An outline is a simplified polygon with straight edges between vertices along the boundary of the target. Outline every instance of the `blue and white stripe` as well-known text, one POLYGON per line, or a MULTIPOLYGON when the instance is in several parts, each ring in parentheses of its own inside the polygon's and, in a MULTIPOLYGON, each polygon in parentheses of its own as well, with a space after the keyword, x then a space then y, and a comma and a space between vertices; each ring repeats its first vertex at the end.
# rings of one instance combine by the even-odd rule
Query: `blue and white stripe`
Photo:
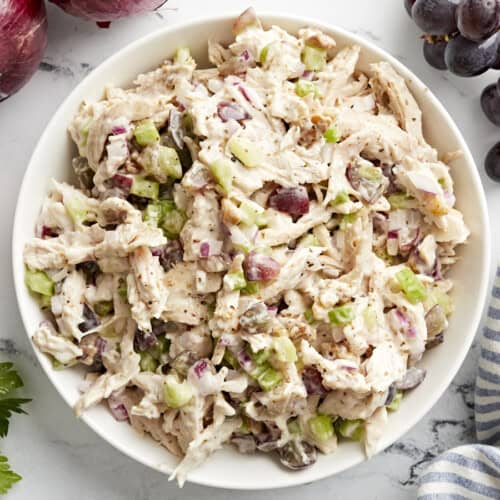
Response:
POLYGON ((500 449, 494 445, 500 445, 500 267, 496 273, 486 323, 480 342, 480 355, 475 392, 475 416, 477 439, 481 444, 464 445, 445 452, 433 460, 419 480, 418 500, 500 499, 500 449))

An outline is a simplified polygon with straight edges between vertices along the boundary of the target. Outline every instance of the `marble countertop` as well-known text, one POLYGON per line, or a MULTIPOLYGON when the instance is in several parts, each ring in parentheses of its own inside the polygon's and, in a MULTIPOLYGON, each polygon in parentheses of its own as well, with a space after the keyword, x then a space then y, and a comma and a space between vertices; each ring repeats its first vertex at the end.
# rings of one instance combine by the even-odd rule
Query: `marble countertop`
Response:
MULTIPOLYGON (((384 48, 404 63, 422 79, 446 106, 467 140, 479 167, 487 195, 491 218, 500 211, 500 187, 491 182, 483 172, 483 158, 490 146, 500 138, 500 130, 489 123, 480 111, 479 96, 485 85, 496 80, 493 72, 474 79, 461 79, 428 67, 422 57, 420 34, 404 11, 401 0, 298 1, 294 0, 219 0, 212 2, 197 0, 170 0, 161 11, 133 19, 115 23, 107 30, 100 30, 91 23, 81 22, 65 15, 53 6, 49 7, 49 46, 40 69, 30 83, 19 93, 0 105, 0 185, 2 189, 0 220, 6 234, 0 241, 0 283, 0 315, 3 325, 0 330, 0 358, 13 360, 23 375, 26 387, 25 393, 34 399, 29 409, 30 417, 14 416, 9 435, 1 444, 13 467, 25 477, 7 496, 13 500, 32 498, 38 499, 65 500, 76 497, 80 500, 99 499, 207 499, 214 496, 222 500, 231 500, 236 492, 215 490, 187 484, 181 491, 161 474, 136 463, 115 450, 74 417, 72 411, 62 400, 39 367, 23 329, 15 301, 11 272, 11 229, 17 195, 25 168, 35 144, 54 111, 80 80, 102 61, 129 42, 163 27, 214 12, 238 12, 252 3, 257 9, 279 11, 318 18, 354 32, 384 48)), ((237 493, 240 499, 271 500, 283 494, 290 500, 309 498, 403 499, 414 498, 416 479, 429 460, 447 448, 473 440, 473 388, 478 347, 473 346, 463 366, 450 387, 428 415, 404 437, 372 460, 334 477, 283 492, 276 491, 237 493)), ((500 249, 500 232, 493 229, 493 255, 497 256, 500 249)))

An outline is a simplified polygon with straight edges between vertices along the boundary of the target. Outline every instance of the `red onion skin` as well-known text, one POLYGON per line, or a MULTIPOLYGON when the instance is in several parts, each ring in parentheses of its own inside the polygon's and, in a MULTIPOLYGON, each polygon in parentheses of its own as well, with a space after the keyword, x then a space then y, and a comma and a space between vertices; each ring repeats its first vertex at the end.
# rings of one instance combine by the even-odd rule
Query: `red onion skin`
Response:
POLYGON ((104 28, 109 27, 109 22, 128 16, 155 10, 164 4, 168 0, 48 0, 55 4, 69 14, 88 20, 97 22, 99 26, 104 28))
POLYGON ((44 51, 47 45, 47 32, 48 26, 45 6, 43 0, 3 0, 0 4, 0 102, 17 91, 30 80, 40 64, 44 51))

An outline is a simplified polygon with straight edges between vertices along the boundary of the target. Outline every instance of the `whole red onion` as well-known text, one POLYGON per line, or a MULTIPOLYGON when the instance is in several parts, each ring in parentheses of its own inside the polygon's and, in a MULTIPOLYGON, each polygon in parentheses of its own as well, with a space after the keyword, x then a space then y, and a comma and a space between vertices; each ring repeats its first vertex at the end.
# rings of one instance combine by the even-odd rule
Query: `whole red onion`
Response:
POLYGON ((38 67, 47 44, 47 19, 45 7, 42 0, 0 0, 0 102, 19 90, 32 76, 38 67))
POLYGON ((95 21, 104 25, 112 21, 132 15, 155 10, 168 1, 166 0, 48 0, 57 5, 69 14, 85 19, 95 21))

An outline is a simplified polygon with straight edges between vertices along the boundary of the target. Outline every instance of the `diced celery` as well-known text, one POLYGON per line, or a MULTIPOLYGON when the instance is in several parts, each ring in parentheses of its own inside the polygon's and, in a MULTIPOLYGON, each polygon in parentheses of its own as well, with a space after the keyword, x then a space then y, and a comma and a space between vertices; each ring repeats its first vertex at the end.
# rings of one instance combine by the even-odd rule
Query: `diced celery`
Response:
POLYGON ((375 181, 380 180, 383 176, 383 175, 380 169, 367 163, 360 164, 358 171, 360 176, 366 180, 375 181))
POLYGON ((89 212, 88 208, 85 204, 82 199, 76 198, 70 198, 65 201, 65 206, 66 210, 71 217, 75 223, 82 223, 86 221, 89 216, 89 212))
POLYGON ((340 419, 335 422, 335 430, 343 437, 357 441, 361 441, 364 437, 364 420, 360 419, 348 420, 340 419))
POLYGON ((425 302, 425 310, 429 310, 433 305, 439 304, 442 308, 446 316, 449 316, 453 311, 453 304, 451 298, 448 294, 441 290, 436 288, 431 290, 428 294, 428 296, 425 302))
POLYGON ((166 236, 170 239, 176 239, 179 235, 187 219, 185 213, 178 209, 173 209, 168 211, 164 212, 161 223, 161 226, 166 236))
POLYGON ((37 294, 37 297, 40 308, 45 309, 49 309, 51 306, 51 297, 46 295, 37 294))
POLYGON ((327 50, 323 48, 306 45, 303 50, 301 55, 302 61, 305 65, 307 70, 316 71, 322 71, 326 63, 327 54, 327 50))
POLYGON ((340 191, 331 203, 334 206, 340 205, 350 201, 349 194, 345 191, 340 191))
POLYGON ((290 434, 295 435, 302 435, 302 431, 299 420, 296 418, 291 418, 287 423, 287 427, 290 434))
POLYGON ((241 424, 238 430, 239 433, 245 434, 249 434, 251 431, 251 429, 247 418, 243 415, 241 417, 241 424))
POLYGON ((130 191, 131 194, 138 196, 155 200, 158 199, 159 191, 159 184, 158 182, 139 177, 134 177, 132 185, 130 191))
POLYGON ((243 288, 241 289, 241 293, 245 295, 252 295, 256 294, 259 290, 259 283, 257 282, 247 282, 247 285, 243 288))
POLYGON ((223 357, 224 361, 228 364, 233 368, 239 368, 239 364, 236 358, 227 347, 225 350, 223 357))
POLYGON ((170 344, 169 340, 164 337, 159 336, 157 339, 156 343, 153 347, 149 348, 147 352, 156 360, 159 360, 163 354, 167 353, 169 349, 170 344))
POLYGON ((400 406, 403 397, 403 393, 402 391, 398 391, 394 397, 390 404, 386 405, 386 409, 389 411, 393 412, 398 410, 400 406))
POLYGON ((148 204, 144 212, 144 219, 150 226, 158 227, 162 218, 162 206, 158 203, 152 203, 148 204))
POLYGON ((140 367, 142 371, 144 371, 155 372, 158 366, 158 363, 149 352, 145 351, 147 352, 141 352, 140 355, 140 367))
POLYGON ((80 146, 84 148, 87 144, 90 127, 92 123, 93 119, 89 118, 80 130, 81 141, 80 146))
POLYGON ((165 146, 159 146, 159 155, 158 160, 161 171, 171 178, 178 179, 182 178, 183 173, 182 171, 182 167, 177 151, 173 148, 165 146))
POLYGON ((265 225, 265 216, 264 218, 265 209, 258 204, 254 202, 249 200, 244 200, 241 204, 239 208, 243 216, 241 220, 243 223, 249 226, 256 224, 258 226, 265 225))
POLYGON ((296 83, 295 89, 296 93, 299 97, 304 97, 309 94, 313 94, 316 98, 319 94, 315 84, 311 81, 299 79, 296 83))
POLYGON ((252 168, 260 165, 263 160, 263 155, 258 144, 256 144, 246 139, 233 136, 228 143, 229 150, 241 163, 247 167, 252 168))
POLYGON ((271 355, 271 351, 268 349, 265 349, 261 350, 256 353, 249 351, 249 353, 253 359, 258 365, 262 365, 267 362, 271 355))
POLYGON ((329 320, 332 325, 341 325, 349 323, 353 320, 355 316, 354 309, 351 305, 346 304, 341 306, 336 307, 328 312, 329 320))
POLYGON ((241 290, 247 286, 247 282, 242 271, 232 273, 228 273, 223 277, 224 284, 228 286, 230 290, 241 290))
POLYGON ((424 301, 426 299, 427 295, 425 287, 412 270, 407 267, 396 273, 396 278, 403 292, 409 301, 414 304, 424 301))
POLYGON ((441 178, 438 179, 438 182, 443 189, 447 188, 446 187, 446 179, 441 177, 441 178))
POLYGON ((218 160, 217 160, 212 164, 210 168, 213 175, 217 182, 227 195, 232 189, 233 175, 234 177, 232 164, 230 160, 223 158, 218 160))
POLYGON ((318 240, 315 235, 311 234, 306 234, 306 235, 302 237, 297 245, 297 247, 305 248, 306 247, 321 246, 318 240))
POLYGON ((282 380, 282 375, 277 371, 271 367, 269 367, 266 369, 257 376, 257 381, 260 387, 265 391, 269 391, 275 388, 282 380))
POLYGON ((141 146, 149 146, 159 142, 160 136, 158 131, 155 125, 152 121, 148 119, 141 122, 136 125, 134 132, 134 136, 137 142, 141 146))
POLYGON ((262 48, 261 52, 260 50, 259 58, 259 62, 263 65, 266 61, 268 55, 270 44, 269 44, 262 48))
POLYGON ((276 356, 279 361, 287 363, 294 363, 297 359, 297 354, 295 346, 289 338, 284 336, 282 336, 273 338, 273 347, 276 353, 276 356))
POLYGON ((330 440, 334 435, 334 429, 331 417, 327 415, 317 415, 308 420, 308 426, 311 433, 315 440, 321 443, 330 440))
POLYGON ((178 408, 187 404, 192 398, 194 394, 192 387, 188 381, 180 382, 175 375, 168 374, 165 378, 164 390, 163 397, 166 404, 172 408, 178 408))
POLYGON ((112 313, 114 309, 113 301, 102 301, 95 304, 94 305, 94 310, 96 314, 102 317, 102 316, 106 316, 112 313))
POLYGON ((392 209, 397 209, 412 208, 416 206, 416 200, 410 196, 404 193, 393 193, 387 197, 392 209))
POLYGON ((336 129, 333 125, 325 131, 323 135, 327 143, 336 143, 338 142, 340 138, 336 129))
POLYGON ((366 325, 369 329, 371 329, 377 326, 377 316, 375 311, 372 307, 368 306, 364 311, 363 313, 363 317, 366 325))
POLYGON ((190 52, 190 49, 186 47, 179 47, 176 51, 174 58, 174 62, 181 65, 190 63, 193 59, 190 52))
POLYGON ((313 324, 315 321, 315 319, 312 308, 308 308, 310 309, 306 309, 303 314, 304 315, 304 319, 308 322, 306 323, 313 324))
POLYGON ((126 281, 124 279, 120 279, 118 289, 118 294, 122 300, 127 301, 128 295, 128 289, 126 281))
POLYGON ((357 213, 349 213, 351 214, 346 214, 343 216, 339 226, 339 230, 343 231, 347 230, 355 221, 357 218, 357 213))
POLYGON ((44 296, 51 297, 54 293, 54 283, 52 279, 43 271, 38 271, 26 269, 25 278, 25 283, 28 288, 33 292, 37 293, 44 296))

